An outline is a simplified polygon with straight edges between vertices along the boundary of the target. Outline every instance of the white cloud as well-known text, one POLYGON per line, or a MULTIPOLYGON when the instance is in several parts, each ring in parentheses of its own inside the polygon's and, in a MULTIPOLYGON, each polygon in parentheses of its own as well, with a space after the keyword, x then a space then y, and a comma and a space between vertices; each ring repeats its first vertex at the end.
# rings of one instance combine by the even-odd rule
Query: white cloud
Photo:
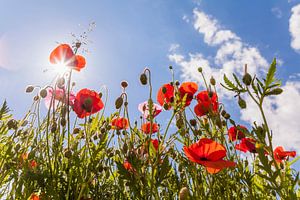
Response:
POLYGON ((182 19, 186 22, 189 23, 190 21, 189 17, 187 15, 183 15, 182 19))
MULTIPOLYGON (((194 27, 203 37, 203 42, 217 50, 215 56, 206 57, 202 54, 197 52, 188 54, 187 56, 173 52, 169 56, 169 60, 180 66, 182 74, 181 78, 185 80, 191 80, 198 81, 203 86, 203 81, 198 71, 198 67, 202 67, 206 77, 214 76, 217 81, 221 82, 224 73, 231 77, 231 73, 236 73, 241 76, 244 72, 244 64, 248 64, 248 71, 252 74, 256 74, 261 75, 265 73, 269 65, 258 49, 246 43, 232 31, 222 28, 217 20, 201 11, 194 9, 194 27)), ((300 81, 288 81, 283 87, 284 91, 282 95, 267 99, 264 105, 270 126, 273 131, 275 145, 281 145, 288 149, 295 149, 300 152, 300 137, 298 137, 300 130, 300 124, 295 120, 300 119, 300 81)), ((262 122, 257 107, 253 103, 249 103, 249 98, 245 99, 248 103, 247 109, 241 111, 241 119, 252 124, 253 121, 262 122)), ((232 98, 232 93, 228 93, 224 90, 220 90, 218 95, 222 98, 232 98)), ((279 64, 283 64, 283 60, 279 60, 279 64)))
MULTIPOLYGON (((205 58, 205 56, 199 53, 190 53, 188 60, 184 55, 173 53, 169 55, 169 59, 177 64, 181 67, 182 75, 183 79, 202 81, 201 77, 197 71, 198 67, 202 67, 204 72, 207 77, 213 76, 218 82, 222 81, 223 73, 227 73, 230 77, 232 73, 236 73, 240 75, 244 74, 244 65, 248 63, 248 71, 252 73, 257 73, 261 70, 263 71, 267 68, 268 64, 265 59, 261 55, 258 49, 247 44, 240 39, 235 33, 230 30, 222 28, 217 20, 203 12, 196 9, 194 11, 194 27, 200 34, 204 36, 204 41, 208 46, 218 47, 215 57, 209 58, 205 58), (211 67, 213 66, 219 66, 217 67, 211 67)), ((220 97, 227 94, 223 91, 219 91, 220 97)))
MULTIPOLYGON (((291 149, 295 149, 300 153, 300 139, 299 135, 300 131, 300 125, 298 120, 300 119, 300 81, 289 81, 281 88, 285 91, 281 95, 270 97, 272 98, 266 98, 264 105, 265 115, 267 116, 267 120, 270 126, 273 131, 274 136, 273 141, 276 146, 282 145, 285 148, 291 149)), ((241 119, 250 123, 254 121, 261 123, 262 119, 258 108, 253 101, 250 100, 250 98, 246 98, 247 104, 247 109, 241 110, 241 119)))
POLYGON ((169 52, 174 52, 181 46, 178 44, 171 44, 169 48, 169 52))
POLYGON ((271 10, 274 15, 278 18, 282 18, 282 12, 280 8, 278 7, 273 7, 271 10))
POLYGON ((291 9, 292 14, 289 21, 289 29, 291 37, 291 47, 297 51, 300 51, 300 4, 299 4, 295 6, 291 9))

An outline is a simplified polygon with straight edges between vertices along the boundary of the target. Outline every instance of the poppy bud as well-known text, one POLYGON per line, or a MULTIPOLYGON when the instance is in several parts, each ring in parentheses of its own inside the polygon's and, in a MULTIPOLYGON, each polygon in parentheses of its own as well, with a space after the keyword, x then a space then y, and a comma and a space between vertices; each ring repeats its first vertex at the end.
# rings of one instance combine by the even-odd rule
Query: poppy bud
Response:
POLYGON ((148 81, 147 77, 145 73, 142 73, 140 76, 140 81, 142 85, 146 85, 148 81))
POLYGON ((65 126, 66 124, 66 119, 64 118, 62 118, 60 122, 61 126, 65 126))
POLYGON ((73 87, 77 84, 75 82, 72 82, 72 87, 73 87))
POLYGON ((198 72, 202 73, 202 67, 198 67, 198 72))
POLYGON ((73 134, 78 134, 80 132, 80 128, 74 128, 73 130, 73 134))
POLYGON ((34 101, 38 101, 39 100, 39 96, 37 94, 33 99, 34 101))
POLYGON ((127 107, 128 106, 128 102, 126 102, 128 101, 124 102, 124 106, 127 107))
POLYGON ((169 69, 172 70, 174 68, 171 66, 169 66, 169 69))
POLYGON ((115 102, 115 106, 117 110, 118 109, 122 107, 121 106, 123 105, 123 98, 122 97, 118 97, 115 102))
POLYGON ((211 85, 215 86, 216 82, 214 78, 212 76, 210 80, 211 85))
POLYGON ((178 86, 180 85, 180 82, 179 81, 175 81, 175 85, 178 86))
POLYGON ((190 123, 192 126, 196 126, 197 125, 197 121, 194 119, 192 119, 191 118, 190 123))
POLYGON ((99 95, 99 98, 102 98, 103 95, 100 91, 98 95, 99 95))
POLYGON ((30 85, 28 87, 27 85, 26 92, 26 93, 30 93, 34 90, 34 86, 30 85))
POLYGON ((58 79, 57 82, 57 86, 62 89, 64 87, 65 83, 65 79, 62 77, 58 79))
POLYGON ((105 128, 101 128, 100 131, 101 133, 105 133, 106 129, 105 131, 105 128))
POLYGON ((189 196, 189 191, 187 187, 183 187, 183 189, 182 187, 179 193, 179 200, 187 200, 189 196))
POLYGON ((128 145, 125 143, 123 146, 123 152, 127 152, 128 150, 128 145))
POLYGON ((179 118, 176 122, 177 129, 178 127, 179 129, 183 127, 184 123, 183 119, 181 118, 179 118))
POLYGON ((39 93, 42 98, 45 98, 47 95, 47 90, 46 89, 42 89, 42 91, 41 89, 39 93))
POLYGON ((10 119, 7 123, 8 130, 9 129, 17 129, 17 121, 13 119, 10 119))
POLYGON ((284 91, 280 88, 276 88, 268 92, 266 92, 266 95, 278 95, 282 93, 284 91))
POLYGON ((128 87, 128 82, 126 81, 122 81, 121 84, 122 87, 124 88, 128 87))
POLYGON ((240 97, 239 96, 238 103, 241 109, 245 109, 246 107, 246 101, 244 100, 240 97))
POLYGON ((56 132, 57 128, 57 127, 56 123, 53 123, 51 127, 51 131, 52 133, 56 132))
POLYGON ((249 86, 251 84, 252 80, 252 78, 250 74, 248 73, 247 73, 243 76, 242 80, 245 85, 249 86))
POLYGON ((231 115, 230 117, 230 114, 226 113, 224 116, 225 119, 230 119, 231 115))
POLYGON ((80 48, 81 44, 81 42, 76 42, 75 46, 77 47, 75 48, 80 48))
POLYGON ((164 103, 163 107, 166 111, 167 110, 169 109, 169 105, 166 103, 164 103))
POLYGON ((72 156, 72 151, 67 149, 66 151, 65 149, 64 156, 67 158, 71 158, 72 156))
POLYGON ((221 113, 222 116, 224 117, 226 113, 226 111, 224 110, 222 110, 221 113))

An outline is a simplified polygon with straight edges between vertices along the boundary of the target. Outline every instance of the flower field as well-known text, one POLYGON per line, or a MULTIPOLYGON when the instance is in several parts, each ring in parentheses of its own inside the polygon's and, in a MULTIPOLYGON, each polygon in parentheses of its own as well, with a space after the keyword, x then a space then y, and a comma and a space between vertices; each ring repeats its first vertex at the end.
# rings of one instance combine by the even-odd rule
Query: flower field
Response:
MULTIPOLYGON (((151 68, 145 68, 137 78, 149 93, 137 107, 140 112, 140 120, 132 120, 128 109, 128 95, 134 95, 127 92, 128 84, 125 80, 120 83, 121 89, 119 97, 115 99, 115 107, 112 113, 105 112, 108 94, 86 88, 75 91, 72 73, 79 73, 87 67, 86 58, 77 53, 83 44, 76 42, 72 44, 60 44, 50 52, 49 61, 53 66, 62 68, 64 72, 57 75, 52 84, 44 87, 28 86, 25 91, 33 97, 32 105, 22 119, 14 119, 6 101, 0 107, 0 195, 1 199, 22 199, 39 200, 58 199, 75 200, 120 199, 293 199, 300 198, 299 179, 299 172, 292 167, 299 158, 294 151, 281 146, 274 146, 272 138, 276 131, 270 129, 263 106, 265 99, 282 93, 281 82, 276 79, 276 59, 273 60, 265 77, 258 77, 247 72, 247 64, 242 78, 234 74, 232 79, 224 75, 224 84, 216 83, 215 79, 206 77, 201 67, 198 68, 198 75, 203 78, 204 90, 200 90, 199 82, 179 82, 172 76, 156 91, 152 89, 151 68), (229 91, 237 100, 236 106, 243 110, 248 108, 243 96, 248 95, 256 105, 263 120, 262 125, 255 122, 250 126, 236 123, 218 96, 217 88, 229 91), (157 116, 164 112, 170 116, 164 122, 157 120, 157 116), (47 113, 41 112, 41 106, 46 106, 47 113)), ((173 76, 173 69, 170 65, 169 70, 173 76)))

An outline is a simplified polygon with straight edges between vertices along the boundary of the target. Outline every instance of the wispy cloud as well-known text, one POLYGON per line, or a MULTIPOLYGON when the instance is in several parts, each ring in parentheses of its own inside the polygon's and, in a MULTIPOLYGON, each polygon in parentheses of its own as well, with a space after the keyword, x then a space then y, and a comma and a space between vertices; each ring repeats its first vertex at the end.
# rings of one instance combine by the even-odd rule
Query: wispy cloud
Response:
POLYGON ((300 4, 299 4, 295 6, 291 9, 292 14, 289 21, 289 29, 291 37, 291 46, 294 50, 299 51, 300 51, 300 4))
MULTIPOLYGON (((199 10, 194 9, 194 27, 203 37, 203 42, 217 50, 215 55, 204 56, 202 53, 196 52, 185 55, 175 52, 171 52, 169 56, 170 60, 180 66, 182 74, 181 78, 185 80, 192 80, 202 82, 197 69, 201 66, 207 77, 214 76, 220 83, 224 73, 230 76, 233 73, 238 73, 241 77, 244 73, 244 64, 248 63, 248 71, 252 74, 256 74, 260 75, 265 73, 268 67, 268 63, 257 47, 252 46, 245 42, 231 30, 222 27, 216 19, 199 10)), ((300 81, 288 81, 283 87, 284 91, 283 94, 267 100, 264 106, 268 117, 268 121, 273 131, 275 145, 282 145, 286 148, 300 150, 300 139, 295 139, 300 131, 300 124, 294 120, 300 118, 300 81)), ((247 109, 241 111, 241 119, 252 124, 253 121, 262 122, 259 116, 259 111, 254 103, 247 98, 246 100, 248 103, 247 109)), ((228 95, 224 90, 220 90, 219 95, 224 99, 232 98, 232 94, 228 95)))
POLYGON ((282 10, 278 7, 273 7, 271 10, 274 15, 278 18, 280 18, 278 19, 282 18, 283 12, 282 14, 282 10))

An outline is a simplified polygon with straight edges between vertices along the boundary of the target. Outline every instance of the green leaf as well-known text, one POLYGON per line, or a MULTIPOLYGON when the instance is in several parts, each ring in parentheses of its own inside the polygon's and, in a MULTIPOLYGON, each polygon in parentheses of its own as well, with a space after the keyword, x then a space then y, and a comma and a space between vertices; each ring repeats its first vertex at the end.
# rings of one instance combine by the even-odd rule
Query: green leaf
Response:
POLYGON ((271 64, 266 77, 265 84, 266 88, 268 88, 270 84, 274 81, 274 78, 276 70, 276 59, 274 58, 271 64))
POLYGON ((228 87, 232 89, 236 89, 236 87, 233 83, 233 82, 230 81, 225 74, 224 74, 223 78, 225 83, 228 87))

